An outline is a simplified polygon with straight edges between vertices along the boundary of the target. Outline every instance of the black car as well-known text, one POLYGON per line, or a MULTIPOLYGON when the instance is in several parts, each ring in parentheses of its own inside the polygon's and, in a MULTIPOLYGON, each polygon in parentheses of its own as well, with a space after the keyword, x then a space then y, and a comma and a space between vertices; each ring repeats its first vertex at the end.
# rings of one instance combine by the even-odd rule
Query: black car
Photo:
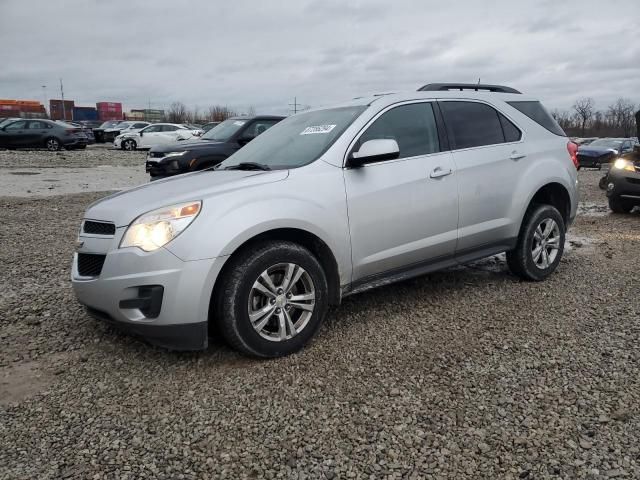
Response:
MULTIPOLYGON (((99 127, 92 129, 94 134, 95 140, 98 143, 104 143, 108 140, 105 139, 105 130, 111 129, 115 127, 120 124, 126 122, 122 120, 109 120, 111 121, 106 121, 102 123, 99 127)), ((114 136, 110 141, 113 141, 114 136)))
POLYGON ((601 169, 602 165, 609 163, 616 158, 620 154, 631 152, 633 149, 633 141, 623 138, 603 138, 594 141, 587 145, 581 145, 578 150, 578 154, 579 168, 588 167, 601 169))
POLYGON ((95 137, 91 127, 85 126, 83 123, 79 122, 72 121, 70 122, 65 122, 81 129, 85 135, 87 139, 87 144, 91 145, 96 143, 95 142, 95 137))
POLYGON ((58 150, 62 148, 70 149, 79 148, 85 148, 87 144, 87 138, 82 129, 63 122, 59 122, 43 119, 19 119, 0 126, 0 146, 8 149, 21 148, 46 148, 52 151, 58 150))
POLYGON ((610 209, 616 213, 628 213, 636 206, 640 206, 640 145, 637 145, 633 152, 623 155, 615 161, 608 173, 603 179, 610 209))
POLYGON ((220 163, 250 141, 283 119, 281 116, 255 116, 253 117, 235 117, 226 120, 207 132, 197 140, 188 141, 153 147, 149 151, 146 163, 146 170, 151 176, 151 180, 199 170, 214 166, 220 163))

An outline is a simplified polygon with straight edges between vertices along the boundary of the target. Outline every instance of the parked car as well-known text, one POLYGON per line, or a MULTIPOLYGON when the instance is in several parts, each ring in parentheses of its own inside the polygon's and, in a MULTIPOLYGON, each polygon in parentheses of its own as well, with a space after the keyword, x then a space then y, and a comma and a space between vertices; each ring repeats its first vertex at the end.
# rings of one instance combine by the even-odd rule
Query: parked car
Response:
POLYGON ((106 143, 105 136, 105 130, 111 129, 120 124, 126 122, 123 120, 110 120, 104 122, 98 127, 93 129, 94 135, 97 143, 106 143))
POLYGON ((628 213, 636 206, 640 206, 640 146, 635 146, 634 152, 628 155, 616 159, 608 173, 605 177, 603 182, 606 186, 606 193, 611 211, 618 213, 628 213))
POLYGON ((222 122, 210 122, 205 124, 202 127, 203 132, 205 133, 207 132, 222 122))
POLYGON ((202 134, 202 130, 193 129, 181 124, 161 123, 150 125, 140 130, 122 134, 117 136, 114 141, 114 147, 126 150, 148 149, 154 146, 172 143, 193 138, 202 134))
POLYGON ((587 138, 574 138, 573 141, 580 146, 583 145, 588 145, 594 141, 598 139, 598 137, 589 137, 587 138))
POLYGON ((87 139, 87 143, 88 145, 95 144, 95 137, 92 128, 88 127, 83 124, 79 122, 72 121, 68 121, 65 123, 67 123, 74 126, 78 128, 81 128, 87 139))
POLYGON ((14 121, 21 120, 21 118, 19 117, 7 117, 9 118, 4 118, 0 119, 0 128, 5 125, 14 121))
MULTIPOLYGON (((276 357, 300 350, 317 332, 330 306, 348 295, 506 251, 510 271, 524 279, 540 281, 552 274, 562 259, 566 230, 577 214, 577 148, 537 100, 508 87, 471 85, 480 91, 443 91, 440 84, 423 86, 422 91, 360 98, 335 107, 306 111, 286 118, 212 169, 172 177, 111 195, 91 205, 84 215, 72 268, 74 293, 90 314, 171 349, 201 349, 207 346, 210 321, 233 348, 255 357, 276 357)), ((463 88, 464 84, 448 84, 447 88, 463 88)))
POLYGON ((30 120, 28 119, 19 119, 0 126, 0 146, 8 149, 21 148, 46 148, 52 151, 59 150, 63 147, 67 149, 85 148, 87 144, 87 139, 82 129, 66 123, 53 121, 45 119, 30 120))
POLYGON ((215 166, 284 118, 280 116, 256 116, 252 117, 237 117, 226 120, 207 132, 200 139, 155 146, 150 149, 146 163, 146 170, 151 176, 152 180, 183 173, 200 170, 215 166))
POLYGON ((595 140, 588 145, 580 146, 578 150, 578 154, 579 168, 588 167, 601 169, 603 164, 607 164, 613 161, 620 154, 632 151, 633 147, 633 143, 630 139, 620 138, 603 138, 595 140))
POLYGON ((104 138, 105 142, 113 142, 118 135, 125 134, 134 133, 150 125, 150 122, 140 121, 123 121, 112 127, 104 129, 104 138))

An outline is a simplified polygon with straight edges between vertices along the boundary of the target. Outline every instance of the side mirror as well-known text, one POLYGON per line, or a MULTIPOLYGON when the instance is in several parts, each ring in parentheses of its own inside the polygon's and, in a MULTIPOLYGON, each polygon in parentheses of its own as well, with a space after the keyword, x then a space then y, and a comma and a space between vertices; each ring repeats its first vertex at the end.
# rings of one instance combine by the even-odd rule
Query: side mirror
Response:
POLYGON ((357 152, 352 152, 348 160, 348 166, 353 167, 359 167, 365 164, 394 159, 399 157, 399 146, 395 139, 375 139, 364 142, 357 152))
POLYGON ((139 134, 141 138, 144 134, 143 131, 140 131, 139 134))

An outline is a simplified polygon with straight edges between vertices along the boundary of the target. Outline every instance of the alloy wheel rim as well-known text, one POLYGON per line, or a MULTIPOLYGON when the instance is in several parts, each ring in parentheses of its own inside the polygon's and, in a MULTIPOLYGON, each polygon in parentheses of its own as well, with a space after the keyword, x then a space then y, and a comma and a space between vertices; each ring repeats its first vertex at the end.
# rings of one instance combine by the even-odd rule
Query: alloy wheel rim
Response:
POLYGON ((255 281, 249 294, 248 303, 248 315, 252 326, 259 335, 269 341, 280 342, 291 339, 304 330, 312 316, 315 306, 316 297, 314 285, 309 273, 300 266, 293 263, 280 263, 265 269, 255 281))
POLYGON ((57 141, 51 139, 47 141, 47 148, 50 150, 57 150, 58 146, 58 145, 57 141))
POLYGON ((560 229, 556 221, 550 218, 546 218, 541 221, 535 229, 534 234, 531 251, 533 261, 537 268, 544 270, 550 267, 556 260, 560 247, 560 229))
POLYGON ((125 149, 128 150, 133 150, 133 145, 131 141, 126 141, 125 144, 125 149))

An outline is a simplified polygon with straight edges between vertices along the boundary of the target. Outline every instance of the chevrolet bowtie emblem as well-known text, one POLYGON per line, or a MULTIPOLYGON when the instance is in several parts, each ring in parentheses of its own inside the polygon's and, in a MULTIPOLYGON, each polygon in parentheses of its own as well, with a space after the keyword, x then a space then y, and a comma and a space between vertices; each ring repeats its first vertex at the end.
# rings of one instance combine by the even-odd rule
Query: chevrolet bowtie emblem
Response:
POLYGON ((76 250, 79 250, 84 245, 84 241, 81 241, 79 240, 75 242, 75 246, 76 250))

